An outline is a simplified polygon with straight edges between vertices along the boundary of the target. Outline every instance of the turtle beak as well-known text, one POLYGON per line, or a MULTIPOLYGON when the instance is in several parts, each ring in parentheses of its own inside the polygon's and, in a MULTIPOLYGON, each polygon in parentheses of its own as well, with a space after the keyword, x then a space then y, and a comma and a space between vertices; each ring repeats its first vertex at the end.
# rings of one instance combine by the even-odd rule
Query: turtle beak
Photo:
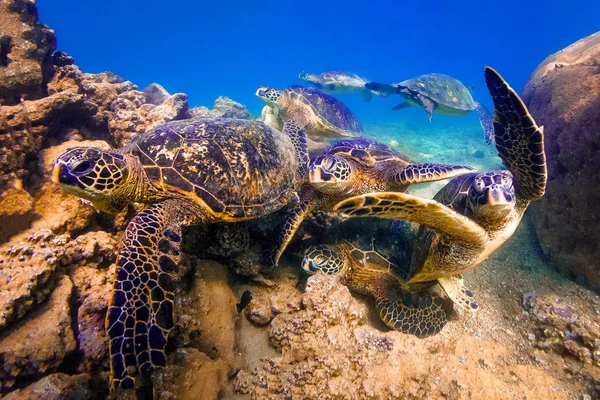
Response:
POLYGON ((64 165, 61 161, 57 161, 54 165, 52 171, 51 177, 51 181, 55 183, 60 183, 60 180, 61 170, 64 165))
POLYGON ((313 275, 316 271, 316 269, 313 263, 308 257, 304 257, 302 263, 302 269, 307 273, 311 275, 313 275))

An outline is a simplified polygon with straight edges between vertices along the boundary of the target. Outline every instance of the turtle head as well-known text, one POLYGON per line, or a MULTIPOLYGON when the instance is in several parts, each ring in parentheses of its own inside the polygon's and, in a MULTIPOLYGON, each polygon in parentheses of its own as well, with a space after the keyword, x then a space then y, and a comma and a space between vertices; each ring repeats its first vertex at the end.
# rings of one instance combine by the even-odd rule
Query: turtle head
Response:
POLYGON ((310 275, 317 273, 319 270, 328 275, 334 275, 340 273, 344 267, 344 253, 341 246, 329 245, 310 246, 306 251, 302 263, 302 268, 310 275))
POLYGON ((510 171, 502 170, 480 173, 475 176, 468 190, 468 202, 470 207, 475 214, 488 221, 498 221, 506 217, 510 211, 514 209, 516 201, 515 189, 513 183, 513 177, 510 171))
POLYGON ((128 192, 126 186, 130 173, 129 161, 123 155, 93 147, 76 147, 68 150, 56 159, 52 171, 52 181, 59 184, 64 191, 90 201, 96 209, 107 213, 114 214, 118 212, 126 205, 125 196, 128 192))
POLYGON ((315 189, 327 194, 334 194, 343 192, 351 185, 354 172, 350 163, 342 157, 330 154, 326 154, 319 156, 313 161, 309 171, 309 180, 315 189))
POLYGON ((298 75, 298 76, 300 79, 308 82, 314 82, 316 81, 316 77, 314 74, 306 73, 308 72, 303 72, 298 75))
POLYGON ((267 86, 263 86, 258 88, 256 92, 256 96, 260 99, 266 104, 273 107, 276 106, 278 100, 281 95, 281 91, 271 87, 267 86))

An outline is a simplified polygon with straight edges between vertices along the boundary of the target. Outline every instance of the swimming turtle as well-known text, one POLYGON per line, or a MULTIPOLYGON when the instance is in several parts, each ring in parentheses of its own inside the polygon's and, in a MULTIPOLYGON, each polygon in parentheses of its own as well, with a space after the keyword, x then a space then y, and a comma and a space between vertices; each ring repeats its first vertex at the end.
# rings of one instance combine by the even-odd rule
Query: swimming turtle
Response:
POLYGON ((169 332, 173 326, 174 279, 180 257, 181 225, 218 222, 232 222, 256 218, 275 211, 297 198, 297 185, 301 169, 298 157, 307 160, 303 131, 291 120, 287 122, 283 133, 269 127, 261 122, 231 119, 203 119, 167 122, 137 137, 126 147, 109 151, 91 147, 72 148, 58 157, 53 167, 52 177, 65 191, 91 201, 97 210, 114 214, 133 201, 150 205, 129 222, 117 260, 117 272, 106 320, 109 341, 112 388, 133 388, 136 373, 149 374, 157 366, 165 366, 165 347, 169 332))
POLYGON ((365 88, 365 84, 369 82, 368 80, 353 73, 334 70, 327 70, 318 75, 303 72, 299 74, 299 78, 310 83, 323 92, 331 94, 359 93, 365 102, 371 101, 373 94, 387 98, 387 94, 370 90, 365 88))
POLYGON ((312 274, 321 271, 329 275, 338 276, 341 283, 345 285, 352 291, 373 297, 381 320, 388 326, 393 329, 423 337, 438 333, 445 325, 453 309, 451 300, 429 292, 427 285, 421 284, 407 284, 397 266, 382 254, 373 250, 365 251, 347 242, 339 245, 324 245, 312 246, 306 250, 302 263, 302 267, 307 273, 312 274))
POLYGON ((456 79, 444 74, 433 73, 423 75, 395 84, 387 84, 372 82, 365 84, 366 88, 389 94, 398 94, 404 97, 404 102, 392 108, 392 110, 398 110, 412 106, 421 106, 426 112, 431 122, 433 113, 451 116, 462 116, 476 109, 484 132, 485 139, 488 144, 494 143, 493 120, 489 111, 478 102, 474 101, 468 88, 456 79))
POLYGON ((402 193, 385 192, 368 194, 347 199, 336 205, 334 209, 349 216, 401 219, 420 224, 415 243, 407 283, 413 283, 437 280, 452 300, 459 306, 473 309, 478 308, 471 292, 462 285, 461 274, 475 267, 512 236, 530 202, 541 198, 545 191, 547 176, 543 139, 543 129, 538 127, 520 98, 495 70, 486 66, 485 79, 495 105, 494 131, 498 153, 508 170, 501 170, 461 175, 453 179, 430 200, 402 193))
POLYGON ((284 220, 274 245, 268 254, 267 263, 271 265, 277 265, 280 257, 302 222, 311 211, 318 210, 329 212, 333 211, 333 206, 343 199, 360 194, 386 190, 405 191, 410 184, 438 181, 474 171, 472 167, 465 166, 438 164, 422 164, 413 162, 395 150, 379 142, 363 138, 342 140, 328 147, 310 163, 308 178, 302 185, 299 205, 291 210, 284 220))
POLYGON ((260 87, 255 94, 270 108, 263 109, 264 122, 276 128, 289 118, 293 118, 301 128, 305 128, 308 136, 320 138, 345 137, 358 137, 364 131, 357 118, 347 106, 335 98, 316 89, 297 85, 293 85, 283 90, 279 90, 266 86, 260 87))

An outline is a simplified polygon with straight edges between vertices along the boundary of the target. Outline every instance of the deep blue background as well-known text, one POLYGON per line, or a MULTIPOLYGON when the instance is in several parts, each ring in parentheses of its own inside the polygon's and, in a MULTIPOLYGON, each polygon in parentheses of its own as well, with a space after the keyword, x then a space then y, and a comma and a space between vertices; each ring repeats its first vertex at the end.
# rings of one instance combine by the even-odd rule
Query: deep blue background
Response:
MULTIPOLYGON (((112 71, 142 88, 152 82, 159 82, 171 93, 184 92, 189 95, 190 105, 211 105, 217 96, 226 95, 246 105, 257 115, 263 105, 253 96, 257 87, 266 84, 281 87, 298 82, 296 76, 300 71, 319 72, 326 69, 345 69, 382 82, 397 82, 422 73, 439 72, 451 75, 475 87, 475 97, 482 98, 486 94, 482 74, 484 64, 494 66, 519 92, 532 70, 547 56, 600 29, 600 4, 597 0, 583 1, 442 1, 417 2, 385 1, 198 1, 38 0, 40 20, 57 31, 59 49, 71 54, 84 72, 112 71)), ((344 97, 348 105, 364 117, 390 116, 389 110, 400 98, 380 100, 364 105, 358 96, 344 97)))

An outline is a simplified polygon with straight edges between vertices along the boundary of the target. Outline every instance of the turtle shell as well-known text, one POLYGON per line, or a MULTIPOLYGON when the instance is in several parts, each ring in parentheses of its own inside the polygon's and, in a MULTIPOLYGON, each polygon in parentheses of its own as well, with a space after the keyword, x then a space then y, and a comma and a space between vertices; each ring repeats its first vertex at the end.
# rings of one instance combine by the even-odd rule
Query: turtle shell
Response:
POLYGON ((314 88, 299 86, 301 85, 294 85, 285 89, 282 94, 283 100, 279 99, 279 104, 288 104, 291 100, 298 101, 311 108, 316 116, 339 131, 342 136, 356 136, 364 131, 362 126, 352 111, 344 104, 337 99, 314 88), (350 135, 345 133, 349 131, 350 135))
POLYGON ((406 273, 400 269, 391 259, 391 258, 375 250, 363 250, 347 242, 345 242, 344 247, 354 262, 358 263, 365 268, 372 270, 376 270, 388 274, 392 279, 403 280, 403 276, 406 273))
POLYGON ((135 138, 123 151, 139 159, 147 176, 154 185, 162 189, 182 193, 200 204, 206 204, 215 218, 219 220, 235 220, 252 218, 274 212, 295 197, 295 186, 298 180, 298 163, 292 142, 286 135, 258 121, 228 119, 177 120, 163 124, 135 138))
POLYGON ((423 95, 434 101, 434 102, 452 109, 468 111, 474 110, 476 106, 469 90, 458 80, 447 75, 434 73, 419 76, 399 83, 399 86, 403 86, 413 91, 423 95))
POLYGON ((359 86, 364 89, 364 85, 369 81, 353 73, 336 70, 328 70, 316 76, 319 78, 320 83, 324 84, 336 82, 339 83, 348 84, 352 86, 359 86))
POLYGON ((373 167, 377 162, 390 161, 398 161, 408 165, 414 162, 405 157, 399 152, 380 142, 364 138, 357 138, 338 141, 324 150, 322 154, 330 154, 339 156, 348 159, 352 159, 366 166, 373 167))

